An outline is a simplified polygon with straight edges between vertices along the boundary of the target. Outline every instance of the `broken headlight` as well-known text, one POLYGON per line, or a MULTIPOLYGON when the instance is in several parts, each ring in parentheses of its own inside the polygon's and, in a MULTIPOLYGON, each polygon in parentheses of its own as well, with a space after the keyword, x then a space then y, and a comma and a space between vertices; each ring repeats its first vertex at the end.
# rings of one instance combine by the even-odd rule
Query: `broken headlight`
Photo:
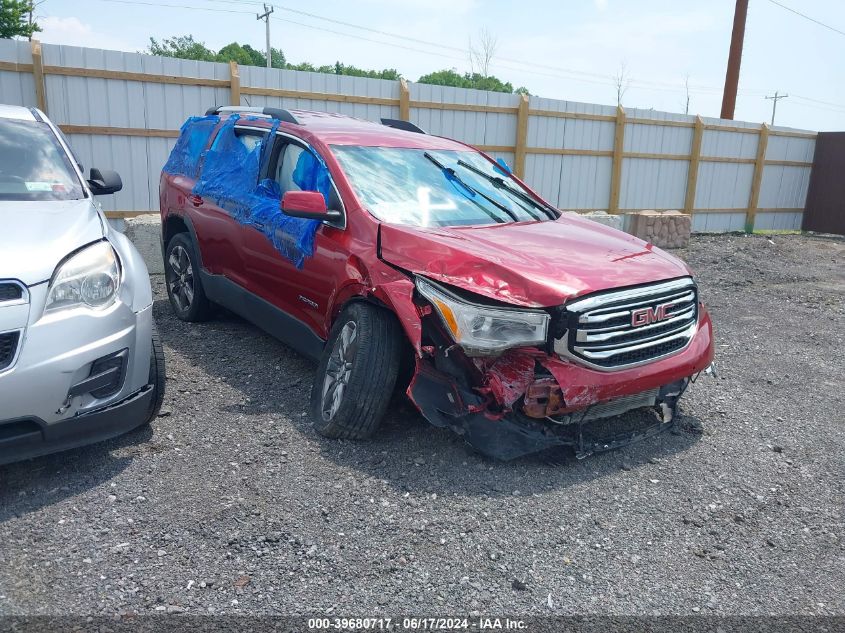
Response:
POLYGON ((468 355, 488 355, 495 354, 514 347, 543 344, 546 340, 550 317, 546 312, 513 308, 485 306, 469 302, 459 297, 444 287, 421 277, 416 277, 416 286, 421 295, 431 302, 455 342, 461 346, 468 355))
POLYGON ((84 248, 72 255, 58 266, 50 283, 45 312, 59 309, 79 307, 83 306, 96 309, 102 309, 112 304, 116 298, 120 283, 120 269, 116 253, 108 242, 101 241, 84 248))

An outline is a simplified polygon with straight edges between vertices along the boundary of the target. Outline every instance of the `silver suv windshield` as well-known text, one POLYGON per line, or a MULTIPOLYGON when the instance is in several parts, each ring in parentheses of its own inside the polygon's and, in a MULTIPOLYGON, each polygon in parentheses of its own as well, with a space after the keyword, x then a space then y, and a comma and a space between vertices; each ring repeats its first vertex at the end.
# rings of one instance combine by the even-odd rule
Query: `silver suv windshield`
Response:
POLYGON ((332 150, 360 200, 375 217, 384 222, 426 227, 433 226, 482 225, 519 221, 543 221, 555 218, 557 213, 538 201, 503 170, 492 164, 482 155, 471 150, 463 151, 333 145, 332 150))
POLYGON ((0 201, 47 201, 80 199, 84 197, 84 191, 67 155, 48 125, 42 122, 0 118, 0 201))

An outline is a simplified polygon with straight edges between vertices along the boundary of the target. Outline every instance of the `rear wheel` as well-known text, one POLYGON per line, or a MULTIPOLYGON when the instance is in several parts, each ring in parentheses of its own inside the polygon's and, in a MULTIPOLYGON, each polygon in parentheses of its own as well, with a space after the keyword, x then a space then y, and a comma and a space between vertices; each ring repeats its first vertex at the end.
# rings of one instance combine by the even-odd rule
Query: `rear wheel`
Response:
POLYGON ((163 347, 156 328, 153 323, 152 332, 152 340, 148 384, 153 385, 153 398, 146 422, 148 424, 157 417, 161 408, 165 394, 166 374, 164 354, 163 347))
POLYGON ((178 233, 168 243, 165 255, 165 273, 167 290, 171 305, 177 317, 184 321, 194 322, 208 320, 212 315, 212 305, 205 295, 199 273, 200 267, 194 244, 187 233, 178 233))
POLYGON ((378 427, 390 401, 397 376, 402 346, 398 323, 389 312, 365 303, 354 303, 345 309, 338 318, 327 343, 316 374, 311 395, 311 413, 315 430, 329 438, 362 439, 373 434, 378 427))

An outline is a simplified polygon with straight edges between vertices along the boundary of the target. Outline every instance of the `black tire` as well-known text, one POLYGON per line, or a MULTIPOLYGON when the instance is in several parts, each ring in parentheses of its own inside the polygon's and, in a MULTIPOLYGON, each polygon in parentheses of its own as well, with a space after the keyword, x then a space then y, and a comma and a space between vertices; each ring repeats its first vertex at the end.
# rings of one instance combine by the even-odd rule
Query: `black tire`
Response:
POLYGON ((174 312, 179 319, 188 322, 196 322, 208 320, 213 314, 213 306, 206 296, 201 282, 199 259, 196 253, 196 248, 188 233, 178 233, 168 242, 165 252, 164 262, 166 286, 169 299, 174 312))
POLYGON ((164 350, 154 323, 152 329, 152 340, 148 383, 153 385, 154 394, 150 410, 148 414, 146 424, 151 423, 158 415, 162 405, 165 393, 166 383, 166 374, 164 350))
POLYGON ((315 429, 324 437, 346 439, 364 439, 372 435, 379 426, 390 401, 396 380, 403 348, 399 326, 394 316, 387 311, 359 301, 347 307, 336 320, 317 369, 311 394, 311 415, 315 429), (340 355, 341 363, 335 354, 342 349, 351 324, 354 337, 349 345, 354 347, 349 359, 340 355), (337 391, 339 382, 344 382, 335 410, 330 403, 337 391), (329 376, 330 362, 334 368, 329 376), (341 378, 342 373, 345 377, 345 383, 341 378))

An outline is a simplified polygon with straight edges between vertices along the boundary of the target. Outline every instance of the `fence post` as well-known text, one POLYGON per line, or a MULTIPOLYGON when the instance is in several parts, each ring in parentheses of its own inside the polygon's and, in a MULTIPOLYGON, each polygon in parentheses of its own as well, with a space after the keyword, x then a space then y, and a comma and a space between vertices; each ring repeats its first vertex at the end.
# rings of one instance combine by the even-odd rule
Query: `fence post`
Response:
POLYGON ((693 212, 694 208, 701 149, 704 126, 702 118, 698 114, 694 124, 694 129, 691 147, 686 191, 684 209, 685 213, 690 214, 693 212))
POLYGON ((758 139, 758 145, 755 162, 755 166, 745 224, 745 233, 753 233, 756 214, 759 204, 759 198, 765 163, 765 159, 769 134, 769 125, 763 122, 758 139))
POLYGON ((401 120, 410 121, 410 93, 408 85, 404 78, 399 78, 399 116, 401 120))
POLYGON ((625 111, 620 104, 617 108, 614 141, 614 145, 612 161, 611 188, 608 213, 615 214, 619 214, 619 209, 624 143, 625 119, 625 111))
POLYGON ((241 106, 239 66, 236 61, 229 61, 230 71, 230 105, 237 106, 241 106))
POLYGON ((514 172, 518 178, 525 178, 526 149, 527 144, 529 96, 521 93, 517 114, 517 124, 514 163, 514 172))
POLYGON ((46 114, 47 110, 46 94, 43 67, 42 52, 41 43, 36 40, 31 40, 31 46, 32 64, 33 68, 32 72, 34 81, 36 101, 37 107, 46 114))

